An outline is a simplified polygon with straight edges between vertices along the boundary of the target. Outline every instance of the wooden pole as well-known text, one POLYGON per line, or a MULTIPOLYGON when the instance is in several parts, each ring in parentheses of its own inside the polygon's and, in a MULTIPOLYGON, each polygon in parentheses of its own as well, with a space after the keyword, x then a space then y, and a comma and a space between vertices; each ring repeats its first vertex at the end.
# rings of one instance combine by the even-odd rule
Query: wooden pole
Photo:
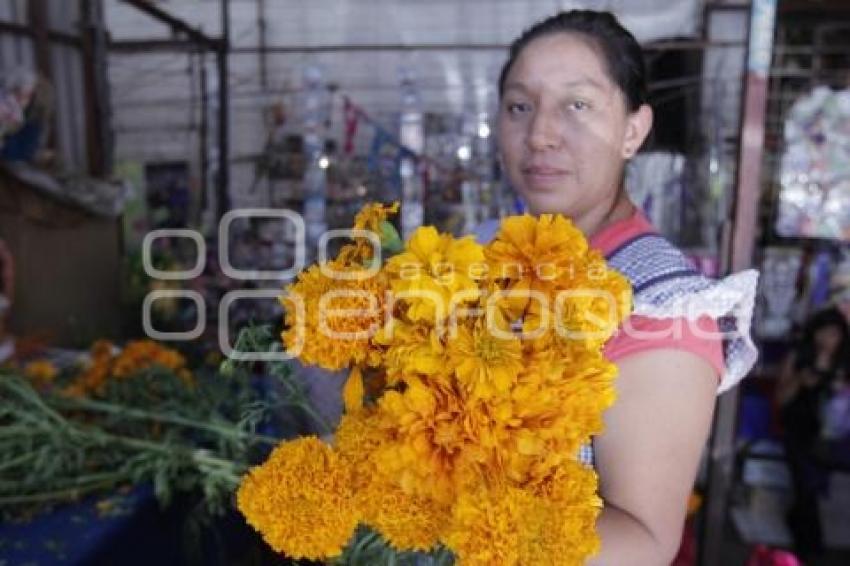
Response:
MULTIPOLYGON (((777 0, 754 0, 751 6, 746 78, 738 164, 731 246, 724 263, 732 272, 747 268, 752 265, 760 193, 768 80, 775 27, 777 0)), ((700 550, 700 565, 714 566, 722 563, 721 553, 728 508, 730 489, 732 485, 735 453, 734 448, 738 408, 738 389, 734 388, 720 397, 717 407, 709 455, 709 474, 704 534, 700 550)))

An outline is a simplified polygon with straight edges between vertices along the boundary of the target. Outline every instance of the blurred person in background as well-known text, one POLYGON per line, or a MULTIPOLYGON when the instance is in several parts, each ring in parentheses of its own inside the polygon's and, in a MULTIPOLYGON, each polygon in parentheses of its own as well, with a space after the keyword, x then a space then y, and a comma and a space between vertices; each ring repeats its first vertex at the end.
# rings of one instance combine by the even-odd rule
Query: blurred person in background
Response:
POLYGON ((843 314, 837 308, 829 308, 813 315, 805 324, 797 342, 785 361, 777 389, 777 399, 783 432, 783 441, 792 481, 793 498, 787 519, 794 540, 795 550, 804 561, 823 552, 823 534, 819 511, 818 497, 826 490, 827 471, 824 466, 824 452, 825 410, 842 390, 846 390, 850 357, 850 330, 843 314))

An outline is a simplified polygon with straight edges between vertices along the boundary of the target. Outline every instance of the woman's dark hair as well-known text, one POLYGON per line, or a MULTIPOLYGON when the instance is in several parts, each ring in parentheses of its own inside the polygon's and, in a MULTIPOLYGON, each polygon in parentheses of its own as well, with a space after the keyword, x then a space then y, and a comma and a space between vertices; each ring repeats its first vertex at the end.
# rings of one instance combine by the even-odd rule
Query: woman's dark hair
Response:
POLYGON ((641 47, 632 34, 620 24, 616 17, 609 12, 586 10, 572 10, 559 13, 535 24, 526 30, 511 45, 508 59, 502 69, 499 80, 499 95, 503 94, 506 78, 515 61, 525 47, 535 39, 559 33, 580 34, 591 40, 602 51, 610 78, 617 85, 624 95, 629 111, 634 112, 647 102, 646 71, 641 47))
POLYGON ((815 338, 817 333, 824 328, 833 327, 837 328, 841 334, 841 341, 833 355, 830 369, 848 369, 848 352, 850 352, 850 328, 844 315, 835 308, 828 308, 815 314, 806 322, 799 336, 799 340, 796 350, 796 358, 795 365, 796 369, 810 368, 814 367, 818 353, 815 338))

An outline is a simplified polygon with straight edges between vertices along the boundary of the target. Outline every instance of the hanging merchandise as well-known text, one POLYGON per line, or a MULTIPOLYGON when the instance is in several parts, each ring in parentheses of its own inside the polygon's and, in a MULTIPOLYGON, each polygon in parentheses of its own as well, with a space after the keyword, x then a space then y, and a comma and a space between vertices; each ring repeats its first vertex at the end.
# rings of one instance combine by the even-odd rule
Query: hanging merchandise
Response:
POLYGON ((683 177, 685 162, 684 156, 665 152, 640 153, 629 162, 626 174, 626 188, 633 202, 640 207, 654 226, 663 234, 669 238, 676 239, 681 231, 681 215, 684 192, 684 182, 683 177))
POLYGON ((766 248, 764 254, 761 271, 760 288, 756 331, 761 338, 783 338, 788 336, 792 326, 794 302, 797 294, 797 282, 802 263, 802 250, 787 248, 766 248))
POLYGON ((808 284, 808 304, 809 310, 813 311, 817 310, 828 302, 830 294, 830 282, 832 267, 832 262, 831 253, 827 251, 821 251, 814 258, 809 268, 808 284))
POLYGON ((343 148, 343 152, 345 156, 351 156, 354 151, 354 141, 357 132, 359 120, 359 113, 348 97, 344 97, 344 120, 345 136, 343 148))
POLYGON ((7 73, 0 84, 0 159, 9 162, 30 162, 35 161, 48 135, 55 104, 53 88, 49 82, 27 69, 21 68, 7 73))
POLYGON ((326 181, 327 157, 322 154, 324 146, 322 132, 327 120, 325 115, 327 108, 324 99, 326 93, 322 83, 322 72, 318 67, 310 66, 304 70, 304 95, 302 111, 304 153, 306 158, 306 166, 303 189, 304 194, 303 213, 309 250, 316 250, 315 244, 327 230, 326 209, 326 181))
POLYGON ((424 223, 424 188, 414 155, 422 153, 424 146, 424 129, 420 98, 412 69, 404 68, 401 73, 401 113, 399 127, 399 138, 403 147, 409 150, 413 154, 401 155, 399 170, 401 181, 401 219, 402 237, 407 238, 419 227, 424 223))
POLYGON ((368 159, 368 166, 373 175, 377 176, 384 185, 383 196, 388 200, 398 199, 401 191, 402 180, 401 175, 401 166, 404 150, 392 135, 380 127, 376 125, 368 159))
POLYGON ((778 216, 776 220, 776 230, 781 236, 823 238, 850 241, 850 90, 834 91, 827 87, 819 87, 809 95, 797 101, 791 108, 785 121, 784 136, 785 149, 782 157, 778 216))

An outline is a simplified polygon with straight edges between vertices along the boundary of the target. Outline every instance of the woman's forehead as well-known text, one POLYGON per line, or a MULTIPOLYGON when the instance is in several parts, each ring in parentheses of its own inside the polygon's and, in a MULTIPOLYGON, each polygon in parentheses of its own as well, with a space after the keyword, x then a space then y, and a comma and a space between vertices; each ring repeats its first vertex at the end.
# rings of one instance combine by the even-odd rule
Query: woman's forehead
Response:
POLYGON ((554 33, 531 41, 520 53, 506 78, 505 89, 514 88, 531 88, 534 83, 544 83, 548 86, 554 86, 567 89, 583 86, 607 91, 613 86, 608 74, 604 55, 588 40, 575 33, 554 33))

